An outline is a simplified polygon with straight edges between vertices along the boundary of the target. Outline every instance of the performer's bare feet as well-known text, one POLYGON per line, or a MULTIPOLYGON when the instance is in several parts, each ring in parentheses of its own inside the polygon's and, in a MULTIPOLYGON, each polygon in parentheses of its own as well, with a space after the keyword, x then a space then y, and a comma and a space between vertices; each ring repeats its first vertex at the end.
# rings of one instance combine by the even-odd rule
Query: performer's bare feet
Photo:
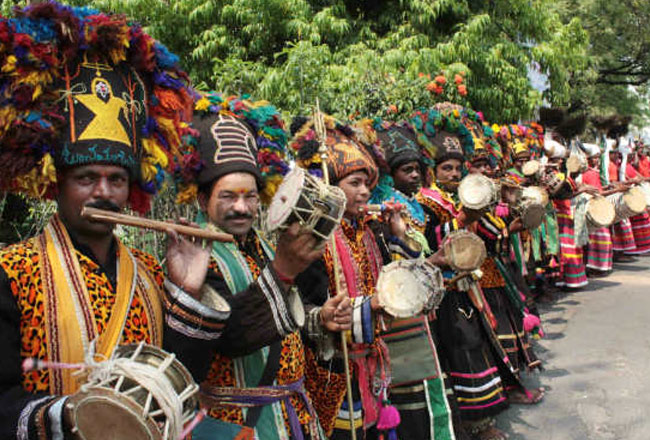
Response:
POLYGON ((546 390, 542 387, 530 390, 513 390, 508 392, 508 397, 509 403, 514 404, 519 404, 530 405, 539 403, 543 398, 546 390))
POLYGON ((508 434, 500 430, 494 426, 489 426, 489 427, 479 432, 474 434, 474 440, 504 440, 508 438, 508 434))

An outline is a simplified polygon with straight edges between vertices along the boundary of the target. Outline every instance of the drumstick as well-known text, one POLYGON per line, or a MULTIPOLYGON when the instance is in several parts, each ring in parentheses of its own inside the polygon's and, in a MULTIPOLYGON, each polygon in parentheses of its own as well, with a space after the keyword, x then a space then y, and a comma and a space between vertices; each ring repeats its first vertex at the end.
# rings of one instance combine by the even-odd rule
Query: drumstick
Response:
MULTIPOLYGON (((340 340, 343 354, 347 396, 349 420, 351 440, 356 440, 356 430, 354 420, 354 404, 352 392, 351 375, 349 363, 349 356, 347 343, 346 332, 342 331, 340 334, 340 340)), ((320 152, 324 183, 330 185, 329 172, 327 162, 326 129, 323 116, 320 110, 318 98, 316 100, 316 107, 314 110, 314 130, 320 143, 318 152, 320 152)), ((341 276, 337 253, 335 235, 332 234, 330 243, 333 263, 333 267, 335 282, 335 289, 338 290, 341 276)), ((335 295, 339 293, 335 291, 335 295)), ((346 296, 349 293, 345 292, 346 296)))
POLYGON ((108 223, 139 227, 164 232, 166 232, 171 229, 181 234, 214 241, 227 242, 234 242, 234 238, 231 234, 221 233, 196 227, 143 218, 90 207, 82 207, 81 216, 90 220, 108 223))

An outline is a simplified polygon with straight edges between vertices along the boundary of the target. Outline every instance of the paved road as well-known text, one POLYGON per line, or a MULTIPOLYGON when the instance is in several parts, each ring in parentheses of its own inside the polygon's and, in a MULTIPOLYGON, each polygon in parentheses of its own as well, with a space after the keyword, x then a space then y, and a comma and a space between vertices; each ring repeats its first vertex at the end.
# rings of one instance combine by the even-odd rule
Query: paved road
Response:
POLYGON ((526 381, 531 384, 539 383, 547 389, 544 401, 537 406, 513 406, 498 418, 498 426, 510 434, 510 440, 650 440, 650 257, 642 257, 637 262, 616 265, 614 273, 607 278, 591 281, 587 290, 560 295, 556 302, 541 309, 546 336, 536 347, 538 355, 544 362, 545 370, 526 381))

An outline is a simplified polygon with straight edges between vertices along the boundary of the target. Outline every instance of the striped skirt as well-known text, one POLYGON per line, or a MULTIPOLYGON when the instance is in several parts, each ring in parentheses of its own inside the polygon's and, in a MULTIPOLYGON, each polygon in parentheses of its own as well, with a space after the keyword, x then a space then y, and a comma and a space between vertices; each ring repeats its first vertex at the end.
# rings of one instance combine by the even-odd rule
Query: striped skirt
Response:
POLYGON ((599 229, 589 232, 589 242, 587 248, 587 256, 586 267, 590 269, 604 272, 611 271, 613 266, 613 250, 611 233, 609 228, 604 227, 599 229))
POLYGON ((574 225, 573 217, 570 205, 566 206, 563 202, 556 205, 560 240, 561 260, 564 285, 571 288, 577 288, 582 287, 588 284, 584 262, 582 248, 577 247, 575 242, 574 225))
MULTIPOLYGON (((474 307, 466 293, 449 289, 437 313, 438 319, 434 321, 435 331, 440 338, 439 353, 449 366, 449 374, 462 420, 477 420, 496 415, 508 407, 505 387, 510 384, 502 382, 499 365, 500 360, 494 357, 495 351, 491 348, 492 341, 484 328, 485 324, 480 312, 474 307)), ((509 362, 507 358, 503 362, 509 362)))
POLYGON ((645 254, 650 252, 650 215, 646 212, 629 218, 632 228, 636 249, 625 253, 638 255, 639 254, 645 254))
POLYGON ((611 226, 612 246, 614 252, 627 252, 635 250, 636 246, 632 229, 630 219, 625 219, 611 226))

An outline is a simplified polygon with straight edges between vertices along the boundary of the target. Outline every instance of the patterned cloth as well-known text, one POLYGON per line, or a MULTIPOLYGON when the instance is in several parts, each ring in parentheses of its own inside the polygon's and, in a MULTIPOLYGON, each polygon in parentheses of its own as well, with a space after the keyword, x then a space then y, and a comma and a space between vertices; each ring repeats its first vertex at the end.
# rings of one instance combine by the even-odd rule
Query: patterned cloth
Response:
POLYGON ((599 229, 589 232, 589 242, 587 248, 587 253, 586 268, 606 272, 613 270, 613 248, 611 232, 609 228, 604 227, 599 229))
POLYGON ((625 219, 611 226, 612 247, 614 252, 630 252, 636 250, 636 245, 631 223, 629 219, 625 219))
POLYGON ((643 213, 629 218, 636 247, 634 250, 630 250, 625 253, 635 255, 646 254, 650 252, 650 216, 647 211, 643 213))
POLYGON ((563 279, 564 285, 570 288, 577 288, 585 286, 588 284, 583 258, 582 248, 577 247, 575 241, 573 215, 570 200, 554 200, 553 202, 557 211, 557 217, 559 230, 563 279))

